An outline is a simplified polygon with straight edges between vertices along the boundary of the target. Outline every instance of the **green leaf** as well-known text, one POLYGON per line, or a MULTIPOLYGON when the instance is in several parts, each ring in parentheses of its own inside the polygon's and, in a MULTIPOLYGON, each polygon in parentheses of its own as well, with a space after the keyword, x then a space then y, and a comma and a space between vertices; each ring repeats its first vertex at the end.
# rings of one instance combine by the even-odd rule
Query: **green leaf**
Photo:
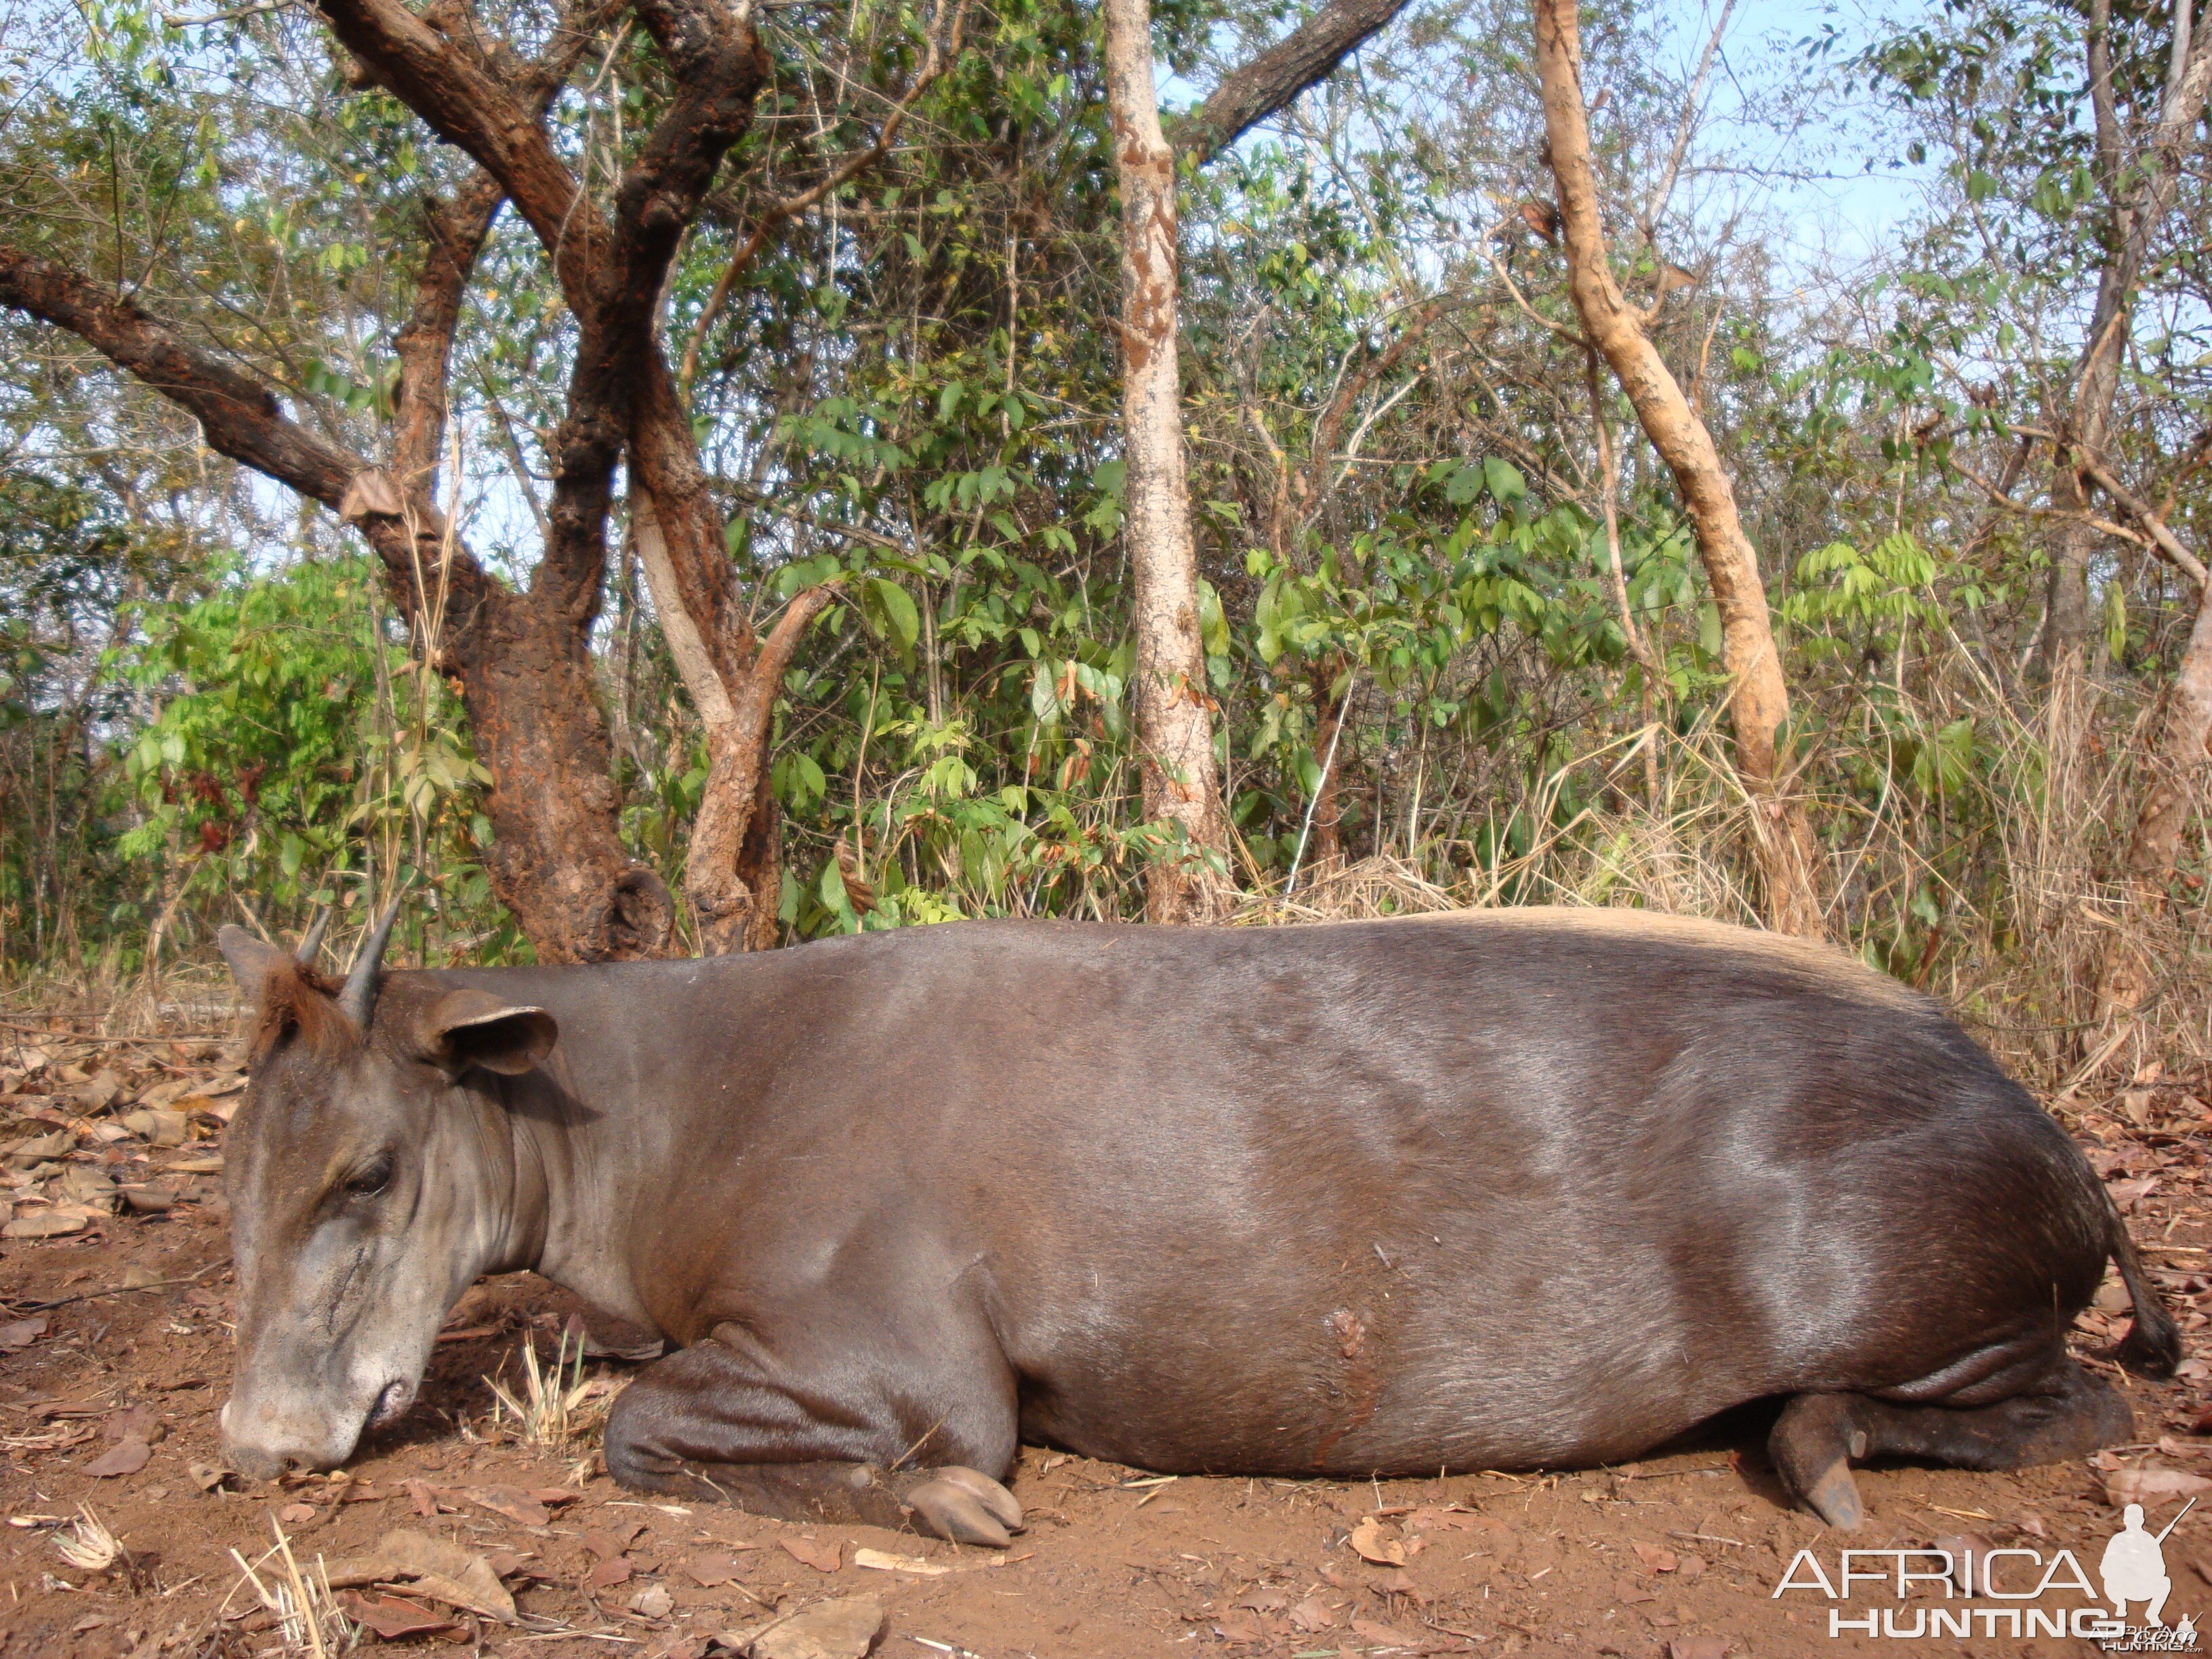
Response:
POLYGON ((900 585, 880 577, 870 578, 866 590, 886 632, 896 640, 902 649, 911 649, 920 637, 921 627, 919 614, 913 599, 900 585))

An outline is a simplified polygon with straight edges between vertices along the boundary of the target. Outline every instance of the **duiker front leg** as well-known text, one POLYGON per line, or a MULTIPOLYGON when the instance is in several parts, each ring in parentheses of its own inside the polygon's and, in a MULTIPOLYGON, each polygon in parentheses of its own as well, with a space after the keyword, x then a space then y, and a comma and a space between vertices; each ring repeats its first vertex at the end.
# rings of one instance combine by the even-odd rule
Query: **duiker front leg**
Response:
POLYGON ((1011 1470, 1015 1438, 1012 1410, 973 1399, 914 1430, 888 1402, 847 1399, 822 1380, 764 1376, 757 1344, 730 1327, 720 1327, 714 1335, 647 1368, 617 1400, 605 1431, 606 1467, 617 1481, 636 1489, 726 1501, 770 1518, 902 1527, 910 1522, 955 1542, 1003 1547, 1024 1523, 1020 1504, 996 1477, 1011 1470), (990 1418, 1004 1415, 1003 1436, 991 1432, 990 1418), (932 1466, 908 1468, 909 1458, 932 1466))

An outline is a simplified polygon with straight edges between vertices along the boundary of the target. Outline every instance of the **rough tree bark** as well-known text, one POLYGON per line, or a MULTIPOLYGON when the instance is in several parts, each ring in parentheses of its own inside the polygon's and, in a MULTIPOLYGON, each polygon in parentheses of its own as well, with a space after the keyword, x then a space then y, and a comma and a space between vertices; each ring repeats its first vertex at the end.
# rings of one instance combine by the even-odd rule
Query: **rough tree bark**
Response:
POLYGON ((636 0, 629 8, 669 64, 675 94, 603 212, 580 188, 545 131, 544 112, 592 35, 619 8, 592 0, 564 15, 544 62, 526 65, 474 27, 459 0, 439 0, 419 15, 397 0, 325 0, 318 9, 349 57, 349 80, 386 88, 481 168, 451 202, 429 206, 429 245, 413 314, 398 342, 403 372, 389 467, 374 467, 287 419, 265 386, 80 278, 21 254, 0 253, 0 298, 72 331, 199 418, 213 447, 339 511, 376 549, 403 611, 432 619, 441 666, 458 676, 493 785, 495 885, 546 960, 584 960, 659 953, 673 932, 666 890, 619 843, 607 735, 592 682, 588 646, 604 585, 613 476, 625 454, 654 511, 658 604, 672 627, 702 642, 686 684, 702 708, 731 711, 714 732, 715 763, 687 883, 709 949, 774 943, 776 835, 765 763, 774 698, 800 632, 828 596, 794 604, 765 645, 757 641, 734 592, 722 530, 653 320, 669 264, 729 147, 746 129, 767 69, 747 0, 636 0), (479 248, 502 201, 511 202, 547 250, 579 333, 565 415, 552 444, 555 483, 543 556, 526 593, 501 588, 446 532, 434 495, 453 329, 479 248))
POLYGON ((2095 139, 2096 173, 2107 210, 2102 235, 2106 252, 2087 340, 2069 383, 2051 483, 2052 504, 2067 514, 2047 580, 2045 616, 2030 666, 2031 679, 2062 682, 2079 670, 2091 623, 2087 569, 2100 538, 2084 517, 2090 495, 2081 463, 2103 457, 2108 445, 2122 364, 2131 339, 2132 311, 2151 237, 2172 208, 2179 181, 2182 151, 2197 129, 2212 82, 2212 28, 2191 35, 2186 3, 2177 9, 2171 68, 2150 137, 2138 157, 2128 156, 2113 92, 2110 40, 2111 0, 2092 0, 2086 46, 2095 139))
MULTIPOLYGON (((1227 860, 1228 824, 1213 745, 1212 701, 1206 689, 1196 560, 1184 458, 1178 343, 1179 257, 1175 152, 1162 126, 1154 85, 1149 0, 1104 0, 1107 92, 1121 214, 1125 542, 1131 568, 1135 642, 1134 702, 1144 813, 1148 820, 1171 820, 1181 827, 1189 854, 1156 862, 1147 877, 1147 916, 1155 922, 1204 922, 1223 913, 1229 885, 1207 866, 1227 860)), ((1225 77, 1212 98, 1178 128, 1188 155, 1200 166, 1334 70, 1347 54, 1401 10, 1407 0, 1335 0, 1280 42, 1225 77)))
POLYGON ((2182 834, 2196 800, 2196 779, 2207 757, 2208 740, 2212 738, 2212 586, 2200 586, 2195 622, 2172 683, 2164 693, 2155 725, 2157 734, 2150 756, 2152 775, 2145 788, 2125 863, 2139 907, 2152 914, 2162 909, 2176 866, 2182 834))
POLYGON ((1674 475, 1690 515, 1708 582, 1722 621, 1725 659, 1733 680, 1729 710, 1737 765, 1757 806, 1756 842, 1767 922, 1778 931, 1809 938, 1823 934, 1822 911, 1813 875, 1814 841, 1802 803, 1790 798, 1778 738, 1790 708, 1755 552, 1742 527, 1730 484, 1711 438, 1644 330, 1645 314, 1628 304, 1609 270, 1581 85, 1577 0, 1534 0, 1534 22, 1541 94, 1572 297, 1585 330, 1622 385, 1648 437, 1674 475))
POLYGON ((1145 817, 1180 824, 1191 852, 1182 859, 1156 861, 1148 878, 1147 913, 1155 922, 1204 921, 1222 913, 1224 884, 1202 861, 1207 856, 1225 860, 1229 835, 1216 761, 1199 612, 1198 573, 1185 468, 1177 332, 1178 230, 1174 155, 1161 127, 1154 88, 1149 0, 1104 0, 1108 101, 1121 210, 1122 390, 1126 517, 1123 533, 1131 569, 1135 641, 1134 707, 1145 817))

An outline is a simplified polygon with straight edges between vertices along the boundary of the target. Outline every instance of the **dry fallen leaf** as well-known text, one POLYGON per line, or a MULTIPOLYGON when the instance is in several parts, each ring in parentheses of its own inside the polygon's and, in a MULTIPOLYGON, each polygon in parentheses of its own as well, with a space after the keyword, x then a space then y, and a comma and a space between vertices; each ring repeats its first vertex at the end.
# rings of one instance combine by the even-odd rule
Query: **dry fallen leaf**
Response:
POLYGON ((624 1557, 617 1556, 599 1561, 586 1574, 584 1583, 586 1592, 595 1595, 623 1583, 634 1575, 634 1565, 624 1557))
POLYGON ((1258 1619, 1252 1613, 1241 1610, 1232 1610, 1215 1621, 1215 1630, 1226 1642, 1251 1644, 1264 1640, 1265 1632, 1258 1619))
POLYGON ((512 1597, 498 1582, 481 1556, 472 1562, 471 1571, 465 1578, 456 1579, 435 1573, 423 1573, 407 1586, 410 1593, 512 1625, 520 1621, 512 1597))
POLYGON ((188 1120, 182 1111, 139 1109, 125 1114, 120 1121, 125 1127, 158 1147, 171 1148, 183 1146, 189 1136, 188 1120))
POLYGON ((144 1468, 150 1456, 150 1449, 145 1441, 134 1436, 120 1442, 102 1455, 84 1466, 84 1473, 97 1478, 111 1478, 135 1474, 144 1468))
POLYGON ((1421 1638, 1389 1625, 1356 1616, 1352 1621, 1351 1627, 1355 1635, 1370 1643, 1381 1646, 1414 1647, 1420 1645, 1421 1638))
POLYGON ((294 1503, 278 1510, 277 1518, 284 1526, 295 1528, 309 1524, 315 1520, 318 1512, 313 1504, 303 1503, 294 1503))
POLYGON ((598 1559, 605 1559, 622 1553, 643 1529, 643 1522, 636 1521, 618 1521, 584 1532, 580 1540, 586 1550, 598 1559))
POLYGON ((656 1620, 666 1619, 673 1609, 673 1601, 671 1593, 662 1584, 655 1583, 647 1587, 632 1598, 629 1606, 631 1611, 647 1619, 656 1620))
POLYGON ((338 1594, 337 1603, 347 1616, 361 1623, 385 1640, 396 1641, 415 1637, 457 1630, 460 1626, 450 1616, 392 1595, 368 1597, 349 1590, 338 1594))
POLYGON ((2148 1504, 2168 1498, 2183 1498, 2212 1492, 2212 1480, 2174 1470, 2144 1468, 2120 1470, 2105 1474, 2103 1482, 2109 1503, 2118 1508, 2130 1504, 2148 1504))
POLYGON ((216 1491, 228 1480, 233 1478, 232 1472, 218 1466, 193 1462, 187 1465, 187 1474, 203 1492, 211 1492, 216 1491))
POLYGON ((1310 1595, 1289 1609, 1288 1618, 1294 1627, 1303 1632, 1312 1632, 1331 1627, 1335 1622, 1335 1613, 1316 1595, 1310 1595))
POLYGON ((825 1573, 836 1572, 842 1565, 842 1545, 836 1540, 818 1540, 803 1538, 787 1538, 779 1540, 781 1547, 788 1554, 803 1565, 825 1573))
POLYGON ((749 1650, 755 1659, 864 1659, 882 1635, 887 1620, 880 1601, 865 1595, 823 1601, 775 1623, 752 1640, 749 1650))
POLYGON ((733 1557, 725 1554, 704 1554, 693 1558, 686 1565, 686 1572, 702 1588, 714 1589, 731 1582, 738 1577, 738 1565, 733 1557))
POLYGON ((1662 1547, 1650 1545, 1640 1540, 1631 1540, 1631 1548, 1647 1571, 1655 1573, 1664 1573, 1676 1571, 1680 1564, 1674 1553, 1662 1547))
POLYGON ((1348 1541, 1352 1548, 1362 1559, 1378 1565, 1404 1566, 1407 1558, 1405 1546, 1399 1541, 1384 1538, 1376 1518, 1371 1516, 1363 1518, 1352 1529, 1348 1541))
POLYGON ((69 1236, 85 1230, 89 1218, 79 1215, 64 1215, 53 1209, 35 1211, 18 1217, 0 1226, 0 1237, 35 1239, 69 1236))
POLYGON ((1726 1659, 1732 1645, 1727 1638, 1709 1633, 1673 1639, 1668 1645, 1668 1659, 1726 1659))
POLYGON ((1434 1599, 1420 1589, 1410 1574, 1401 1569, 1384 1574, 1370 1581, 1370 1588, 1386 1595, 1400 1595, 1407 1596, 1419 1605, 1425 1607, 1434 1599))
POLYGON ((17 1351, 28 1346, 47 1333, 51 1322, 44 1315, 0 1325, 0 1350, 17 1351))

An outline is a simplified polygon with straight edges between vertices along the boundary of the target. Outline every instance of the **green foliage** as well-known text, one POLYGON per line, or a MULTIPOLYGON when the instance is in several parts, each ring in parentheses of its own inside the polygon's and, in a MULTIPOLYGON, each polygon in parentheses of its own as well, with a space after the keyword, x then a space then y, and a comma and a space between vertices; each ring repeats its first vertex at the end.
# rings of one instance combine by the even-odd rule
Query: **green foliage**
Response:
POLYGON ((380 854, 404 878, 419 871, 461 911, 483 911, 489 894, 476 858, 483 828, 476 793, 489 779, 471 754, 457 703, 435 676, 422 676, 402 643, 387 637, 366 560, 301 563, 269 578, 232 568, 207 597, 183 605, 149 605, 138 619, 141 637, 112 654, 108 673, 139 692, 152 713, 117 744, 120 788, 132 822, 113 842, 113 857, 167 900, 240 893, 287 913, 313 902, 353 902, 365 872, 380 854), (398 718, 418 678, 425 718, 410 724, 398 718))

